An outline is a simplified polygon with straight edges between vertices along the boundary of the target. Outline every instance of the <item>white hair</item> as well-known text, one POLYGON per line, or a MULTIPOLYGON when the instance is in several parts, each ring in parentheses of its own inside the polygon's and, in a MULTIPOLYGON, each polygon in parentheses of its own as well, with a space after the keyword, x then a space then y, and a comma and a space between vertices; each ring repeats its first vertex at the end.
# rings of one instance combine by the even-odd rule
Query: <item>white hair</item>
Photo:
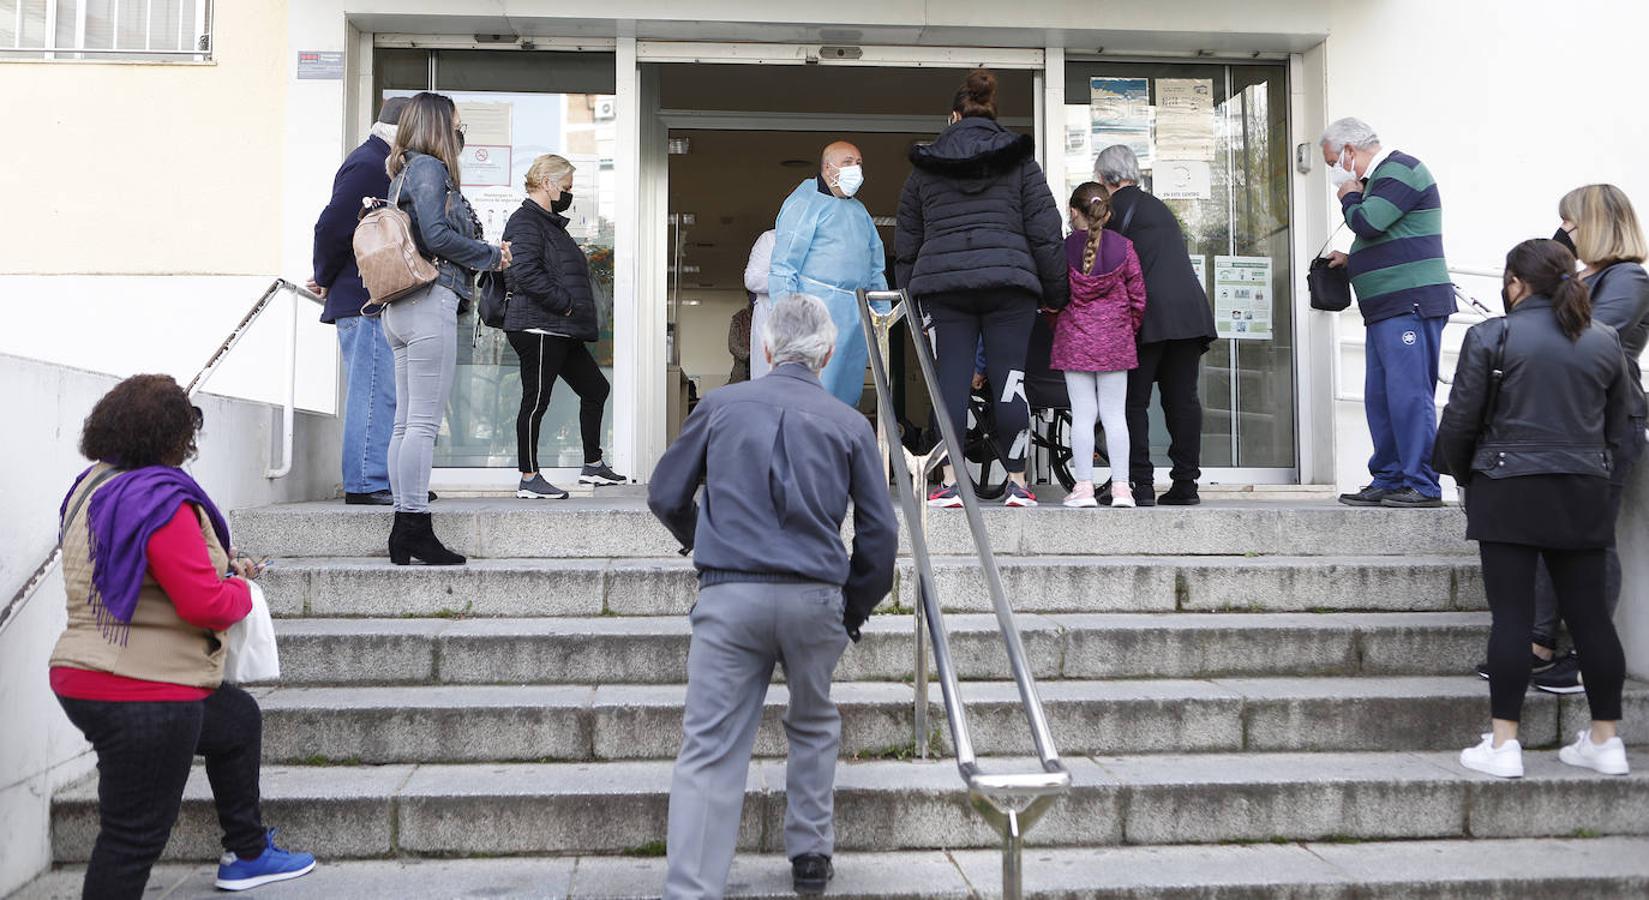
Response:
POLYGON ((1094 163, 1094 179, 1104 185, 1116 185, 1125 182, 1138 182, 1141 176, 1137 157, 1127 145, 1115 144, 1101 150, 1094 163))
POLYGON ((826 306, 820 299, 804 294, 795 294, 774 301, 765 325, 764 344, 771 355, 773 366, 789 363, 801 363, 816 373, 823 370, 836 341, 837 329, 826 306))
POLYGON ((1357 150, 1365 150, 1380 146, 1379 136, 1368 123, 1353 117, 1347 117, 1336 120, 1325 129, 1319 143, 1332 152, 1341 152, 1348 147, 1357 150))

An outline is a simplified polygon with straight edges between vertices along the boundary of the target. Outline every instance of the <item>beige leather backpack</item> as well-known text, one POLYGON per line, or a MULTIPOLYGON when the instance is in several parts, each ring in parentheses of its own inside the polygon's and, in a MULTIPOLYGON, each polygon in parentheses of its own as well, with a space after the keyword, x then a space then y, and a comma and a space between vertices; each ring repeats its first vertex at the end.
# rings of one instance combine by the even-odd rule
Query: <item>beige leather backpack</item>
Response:
POLYGON ((388 201, 376 198, 363 198, 363 210, 353 236, 353 248, 361 277, 370 299, 361 307, 361 315, 378 315, 386 304, 433 284, 438 276, 436 266, 418 252, 410 216, 398 207, 398 198, 404 178, 398 178, 394 192, 388 201))

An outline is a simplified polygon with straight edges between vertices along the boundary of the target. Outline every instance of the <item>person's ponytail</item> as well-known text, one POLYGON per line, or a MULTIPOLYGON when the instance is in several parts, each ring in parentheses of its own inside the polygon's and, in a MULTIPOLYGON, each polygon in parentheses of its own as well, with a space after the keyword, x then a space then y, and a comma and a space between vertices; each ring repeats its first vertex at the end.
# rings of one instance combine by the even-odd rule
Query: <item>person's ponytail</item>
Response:
POLYGON ((989 69, 979 68, 970 72, 955 95, 953 102, 953 112, 962 118, 975 117, 997 119, 996 93, 997 89, 997 79, 989 69))
POLYGON ((1520 243, 1509 252, 1506 261, 1506 274, 1524 282, 1533 293, 1552 299, 1554 315, 1560 328, 1569 339, 1576 340, 1589 328, 1592 320, 1590 290, 1576 272, 1576 258, 1567 248, 1555 241, 1546 239, 1532 239, 1520 243))
POLYGON ((1075 189, 1069 202, 1071 208, 1081 213, 1089 224, 1080 271, 1091 275, 1104 227, 1111 214, 1111 206, 1109 198, 1102 186, 1094 182, 1086 182, 1075 189))

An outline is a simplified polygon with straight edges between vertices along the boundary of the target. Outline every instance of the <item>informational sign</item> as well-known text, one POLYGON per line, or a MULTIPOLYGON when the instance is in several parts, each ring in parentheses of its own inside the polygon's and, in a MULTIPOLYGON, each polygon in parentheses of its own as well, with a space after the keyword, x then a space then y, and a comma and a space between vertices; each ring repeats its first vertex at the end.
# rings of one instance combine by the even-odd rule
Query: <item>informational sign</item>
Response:
POLYGON ((344 55, 342 51, 298 51, 296 77, 301 80, 341 80, 344 76, 344 55))
POLYGON ((1152 193, 1161 200, 1206 200, 1211 198, 1212 184, 1212 169, 1210 163, 1198 160, 1158 160, 1153 172, 1152 193))
POLYGON ((1195 254, 1190 257, 1193 269, 1198 281, 1203 287, 1206 292, 1207 288, 1206 256, 1199 254, 1195 254))
POLYGON ((1090 110, 1093 152, 1097 153, 1112 145, 1122 144, 1132 148, 1142 170, 1151 169, 1153 164, 1152 124, 1154 111, 1149 102, 1149 80, 1144 78, 1117 78, 1095 77, 1090 79, 1090 110))
POLYGON ((1158 158, 1165 160, 1189 160, 1211 162, 1216 159, 1216 133, 1217 119, 1213 101, 1213 81, 1209 79, 1174 79, 1160 78, 1156 80, 1155 147, 1158 158))
POLYGON ((1267 257, 1233 256, 1216 256, 1214 262, 1215 269, 1214 290, 1214 311, 1217 335, 1222 339, 1247 340, 1271 340, 1273 336, 1272 307, 1272 260, 1267 257))
POLYGON ((505 145, 480 145, 466 143, 460 162, 464 187, 508 187, 511 183, 511 169, 512 147, 505 145))

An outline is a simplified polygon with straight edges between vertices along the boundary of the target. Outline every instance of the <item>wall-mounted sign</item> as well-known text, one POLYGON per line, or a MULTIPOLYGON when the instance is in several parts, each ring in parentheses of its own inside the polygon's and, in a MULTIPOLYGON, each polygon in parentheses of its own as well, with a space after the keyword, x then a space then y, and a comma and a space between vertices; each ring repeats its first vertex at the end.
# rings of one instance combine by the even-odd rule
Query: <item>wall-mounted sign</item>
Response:
POLYGON ((298 51, 297 68, 297 78, 301 80, 341 80, 344 76, 344 53, 340 51, 298 51))

